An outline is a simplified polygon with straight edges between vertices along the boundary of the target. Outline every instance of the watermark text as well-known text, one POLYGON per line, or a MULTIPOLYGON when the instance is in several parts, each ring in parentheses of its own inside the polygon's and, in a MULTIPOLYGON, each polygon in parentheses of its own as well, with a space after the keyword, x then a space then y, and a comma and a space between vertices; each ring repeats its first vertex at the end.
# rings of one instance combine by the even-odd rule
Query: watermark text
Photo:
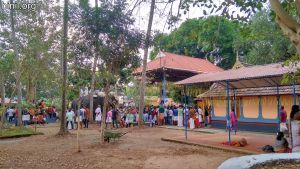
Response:
POLYGON ((37 4, 37 2, 35 1, 23 0, 21 1, 17 1, 9 2, 11 1, 6 2, 2 2, 2 4, 0 4, 0 6, 2 9, 17 10, 28 10, 32 11, 36 10, 37 4))

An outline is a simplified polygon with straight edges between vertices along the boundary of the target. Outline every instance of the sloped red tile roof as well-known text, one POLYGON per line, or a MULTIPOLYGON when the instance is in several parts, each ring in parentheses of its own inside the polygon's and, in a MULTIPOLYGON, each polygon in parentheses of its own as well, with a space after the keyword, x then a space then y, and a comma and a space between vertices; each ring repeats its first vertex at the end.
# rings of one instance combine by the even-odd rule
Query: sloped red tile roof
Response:
MULTIPOLYGON (((278 89, 279 89, 277 94, 277 87, 266 87, 252 88, 236 89, 235 91, 235 95, 238 96, 256 96, 261 95, 259 96, 272 95, 278 95, 276 94, 284 95, 293 94, 293 86, 279 86, 278 89)), ((226 96, 226 88, 223 86, 217 83, 214 83, 209 90, 197 96, 198 99, 202 98, 217 97, 222 97, 226 96)), ((296 85, 295 88, 295 93, 298 94, 300 93, 300 85, 296 85)), ((233 90, 230 90, 229 93, 230 96, 233 96, 233 90)))
MULTIPOLYGON (((264 79, 268 77, 280 77, 284 74, 295 71, 295 69, 300 67, 293 68, 288 66, 283 66, 283 64, 281 63, 276 63, 278 64, 259 65, 236 69, 227 70, 222 72, 208 73, 196 75, 194 76, 178 82, 175 83, 178 84, 193 84, 209 82, 218 82, 227 80, 232 81, 238 81, 250 79, 264 79)), ((254 82, 258 84, 259 81, 254 82)), ((259 86, 259 84, 256 85, 259 86)), ((271 83, 273 82, 268 82, 271 83)))
MULTIPOLYGON (((179 55, 171 53, 165 52, 161 52, 158 54, 162 56, 163 57, 159 57, 147 63, 147 72, 158 69, 163 67, 169 69, 173 69, 198 73, 218 72, 223 71, 223 69, 219 67, 204 59, 194 58, 189 56, 179 55)), ((140 68, 136 69, 134 73, 135 74, 139 74, 143 71, 141 66, 140 68)))

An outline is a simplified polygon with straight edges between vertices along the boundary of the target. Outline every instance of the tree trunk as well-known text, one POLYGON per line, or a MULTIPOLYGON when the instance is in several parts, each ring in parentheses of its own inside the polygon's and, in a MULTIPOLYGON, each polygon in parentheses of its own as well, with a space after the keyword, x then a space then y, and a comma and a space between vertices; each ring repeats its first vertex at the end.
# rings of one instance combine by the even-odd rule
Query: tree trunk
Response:
MULTIPOLYGON (((17 47, 17 43, 15 33, 15 26, 14 13, 14 9, 11 9, 10 12, 11 30, 11 36, 12 44, 14 52, 15 58, 15 70, 16 74, 15 75, 16 83, 17 97, 17 101, 18 117, 19 126, 21 126, 22 122, 21 121, 22 118, 21 113, 21 104, 22 98, 21 83, 20 79, 21 75, 20 66, 20 60, 18 51, 17 47)), ((13 3, 13 0, 10 0, 10 3, 13 3)))
POLYGON ((148 50, 151 33, 152 24, 153 20, 154 10, 155 4, 155 0, 151 0, 150 13, 148 25, 147 31, 144 48, 143 64, 142 77, 141 83, 140 86, 140 94, 139 111, 139 122, 138 124, 140 128, 142 124, 142 117, 144 106, 144 100, 145 90, 146 72, 147 64, 148 50))
MULTIPOLYGON (((103 144, 104 142, 104 136, 106 125, 107 110, 108 106, 109 97, 110 83, 110 79, 108 76, 104 90, 105 94, 104 102, 103 107, 102 118, 100 132, 100 143, 103 144)), ((112 69, 112 65, 108 65, 108 72, 110 73, 112 69)))
POLYGON ((2 106, 1 110, 2 110, 0 113, 1 113, 0 117, 1 115, 1 121, 4 122, 5 120, 5 82, 4 84, 5 79, 3 73, 0 73, 0 80, 1 96, 1 108, 2 106))
POLYGON ((27 95, 27 99, 26 97, 27 102, 33 103, 33 101, 35 98, 35 87, 36 87, 33 79, 32 76, 29 75, 28 80, 27 95))
MULTIPOLYGON (((97 56, 96 56, 94 57, 94 61, 92 71, 91 87, 91 90, 89 96, 90 105, 89 106, 90 110, 91 114, 90 112, 90 117, 91 121, 95 120, 93 118, 93 112, 94 114, 93 107, 93 98, 95 87, 95 81, 96 73, 95 75, 97 63, 97 56)), ((97 53, 96 51, 96 54, 94 54, 97 55, 98 51, 97 53)))
POLYGON ((5 105, 5 81, 4 83, 5 79, 4 76, 1 72, 0 75, 0 81, 1 95, 1 104, 3 108, 5 105))
MULTIPOLYGON (((91 90, 89 96, 90 106, 89 104, 90 113, 90 117, 91 121, 94 121, 93 114, 94 114, 93 103, 93 99, 94 101, 93 97, 95 88, 95 84, 96 70, 98 58, 99 50, 98 36, 96 36, 96 45, 95 50, 96 48, 94 59, 92 70, 91 88, 91 90)), ((97 13, 98 11, 98 0, 95 0, 95 6, 97 13)))
POLYGON ((300 55, 300 37, 299 33, 294 32, 294 31, 285 25, 282 21, 282 19, 277 16, 276 19, 276 21, 285 35, 287 36, 294 45, 296 49, 298 55, 300 55))
POLYGON ((67 83, 67 56, 68 34, 68 29, 67 25, 68 21, 68 0, 64 0, 64 5, 63 24, 63 29, 62 48, 62 104, 61 121, 59 135, 64 135, 68 133, 66 126, 66 105, 67 83))
MULTIPOLYGON (((276 14, 276 21, 279 25, 283 32, 290 40, 294 45, 296 47, 297 53, 299 56, 300 54, 300 26, 295 19, 288 14, 284 9, 281 3, 277 0, 270 0, 270 3, 273 10, 276 14)), ((300 5, 300 1, 298 0, 296 1, 295 1, 298 12, 299 11, 300 5)))

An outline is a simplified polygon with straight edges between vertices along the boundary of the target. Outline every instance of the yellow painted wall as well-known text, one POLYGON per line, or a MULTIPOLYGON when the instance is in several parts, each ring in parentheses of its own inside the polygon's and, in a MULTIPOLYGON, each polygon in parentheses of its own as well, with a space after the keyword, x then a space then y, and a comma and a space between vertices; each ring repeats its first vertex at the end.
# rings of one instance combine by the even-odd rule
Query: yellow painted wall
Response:
POLYGON ((259 114, 259 100, 258 96, 251 96, 247 97, 243 97, 243 114, 245 118, 257 118, 259 114))
MULTIPOLYGON (((262 112, 263 118, 270 119, 276 119, 277 117, 277 96, 262 96, 262 112)), ((280 98, 280 105, 283 105, 288 114, 288 118, 293 104, 293 96, 291 95, 281 95, 280 98)), ((297 99, 297 104, 298 102, 298 97, 297 99)))
MULTIPOLYGON (((291 110, 292 105, 294 104, 293 100, 293 96, 291 95, 281 95, 280 98, 280 102, 283 107, 284 105, 286 112, 287 110, 288 117, 289 117, 291 110)), ((296 103, 298 104, 298 96, 296 99, 296 103)))
POLYGON ((262 96, 262 114, 263 118, 268 119, 276 119, 277 117, 277 96, 262 96))
POLYGON ((213 101, 214 109, 214 113, 216 117, 224 117, 226 114, 226 100, 214 99, 213 101))

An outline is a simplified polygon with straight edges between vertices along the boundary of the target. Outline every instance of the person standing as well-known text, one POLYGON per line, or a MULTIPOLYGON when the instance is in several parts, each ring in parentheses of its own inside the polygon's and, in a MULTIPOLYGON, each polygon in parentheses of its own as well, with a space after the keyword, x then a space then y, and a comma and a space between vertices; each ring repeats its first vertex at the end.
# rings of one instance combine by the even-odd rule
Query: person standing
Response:
POLYGON ((291 144, 292 152, 300 152, 300 113, 299 106, 297 105, 293 105, 292 108, 290 115, 290 130, 291 136, 292 142, 291 140, 292 146, 291 144))
POLYGON ((178 123, 178 111, 176 106, 174 106, 173 109, 173 119, 174 125, 177 125, 178 123))
POLYGON ((8 112, 8 116, 9 120, 7 121, 12 122, 13 121, 14 111, 11 107, 6 111, 8 112))
POLYGON ((68 128, 70 122, 71 126, 71 129, 74 129, 74 125, 73 122, 75 115, 74 113, 70 108, 66 114, 67 121, 66 126, 69 130, 69 126, 68 128))
POLYGON ((284 106, 281 106, 280 113, 280 131, 284 133, 288 130, 287 123, 287 113, 284 108, 284 106))
POLYGON ((171 107, 169 107, 168 112, 168 117, 169 125, 173 125, 173 111, 171 107))
POLYGON ((189 107, 190 113, 190 115, 188 119, 189 119, 190 129, 194 129, 195 127, 195 119, 194 121, 196 114, 196 112, 194 108, 193 107, 189 107))
POLYGON ((178 109, 178 121, 177 119, 178 123, 177 126, 179 127, 183 127, 183 109, 181 104, 178 109))
POLYGON ((205 106, 204 110, 205 108, 204 113, 204 125, 207 126, 208 122, 208 121, 207 117, 208 119, 209 110, 207 106, 205 106))
POLYGON ((235 132, 236 135, 237 127, 237 120, 234 109, 233 107, 230 113, 230 130, 234 130, 235 132))
POLYGON ((168 113, 169 107, 166 107, 164 110, 164 125, 165 125, 169 124, 168 115, 169 117, 168 113))
POLYGON ((82 122, 84 124, 84 128, 86 128, 85 125, 86 127, 85 120, 86 122, 85 117, 85 115, 84 115, 86 111, 83 106, 80 108, 79 115, 79 120, 81 128, 82 128, 82 122))
POLYGON ((22 112, 22 123, 24 127, 25 127, 30 119, 30 116, 27 109, 23 109, 22 112))
POLYGON ((121 107, 119 108, 120 116, 120 124, 121 128, 124 128, 125 127, 125 123, 126 117, 125 111, 123 107, 121 107))
POLYGON ((200 106, 198 109, 198 116, 199 124, 200 126, 198 127, 202 127, 203 119, 203 112, 200 106))
POLYGON ((108 123, 112 123, 112 109, 110 109, 107 113, 106 126, 108 123))
POLYGON ((89 119, 90 115, 90 111, 89 108, 86 107, 85 109, 84 118, 84 128, 88 128, 89 119))
POLYGON ((113 108, 112 111, 112 122, 113 128, 115 128, 115 124, 116 124, 116 128, 118 128, 118 121, 117 123, 118 112, 116 108, 113 108))
POLYGON ((130 110, 126 116, 126 120, 127 124, 126 127, 131 127, 132 126, 133 128, 134 116, 133 114, 130 110))
POLYGON ((96 117, 96 123, 100 125, 101 125, 102 114, 101 111, 101 107, 99 104, 95 111, 96 117))
POLYGON ((152 121, 151 120, 152 125, 151 123, 152 128, 156 123, 158 126, 158 114, 157 109, 158 111, 157 107, 154 107, 151 113, 152 121))
POLYGON ((149 111, 148 107, 145 107, 144 109, 143 116, 143 120, 144 122, 148 122, 149 118, 148 120, 149 116, 149 111))
POLYGON ((158 112, 159 110, 159 121, 158 119, 159 124, 157 125, 163 125, 164 123, 164 115, 165 109, 163 104, 162 103, 159 107, 158 112))

